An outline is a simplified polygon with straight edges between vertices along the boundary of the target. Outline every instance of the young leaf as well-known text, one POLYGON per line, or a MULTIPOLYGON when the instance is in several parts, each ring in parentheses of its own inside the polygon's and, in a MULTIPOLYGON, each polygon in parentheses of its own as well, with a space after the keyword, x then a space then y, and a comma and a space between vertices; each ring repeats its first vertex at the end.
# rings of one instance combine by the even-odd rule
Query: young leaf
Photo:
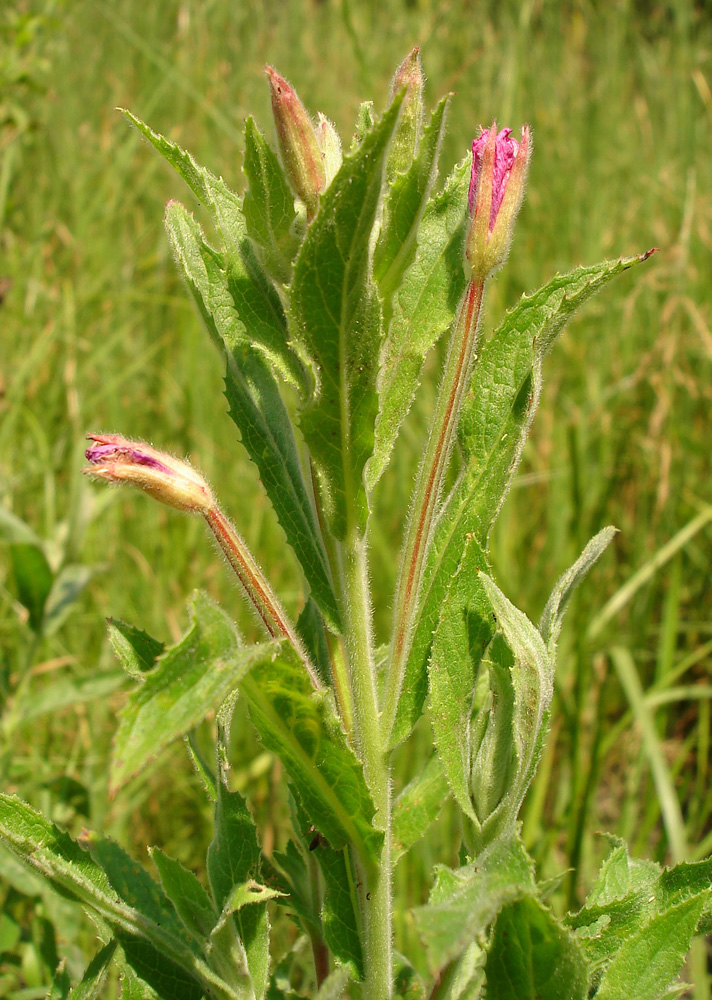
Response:
POLYGON ((414 259, 405 272, 390 305, 391 316, 381 350, 378 379, 379 413, 376 425, 374 452, 366 467, 366 481, 369 492, 373 489, 387 465, 400 427, 412 404, 426 355, 451 323, 466 284, 465 273, 462 263, 471 161, 469 157, 453 169, 442 192, 432 197, 425 207, 418 229, 414 259))
POLYGON ((164 747, 196 725, 217 706, 254 662, 264 663, 273 653, 275 645, 270 643, 250 648, 242 647, 233 624, 227 615, 204 594, 196 591, 189 604, 191 624, 184 637, 161 656, 156 667, 144 675, 144 682, 132 692, 120 715, 119 727, 114 739, 110 784, 114 792, 164 747))
POLYGON ((508 784, 507 790, 498 807, 483 826, 489 838, 514 829, 518 813, 537 766, 542 747, 543 730, 553 692, 554 668, 540 634, 526 616, 509 601, 490 578, 482 573, 480 578, 495 617, 497 626, 513 656, 511 673, 514 701, 512 724, 512 741, 516 750, 516 775, 508 784))
POLYGON ((109 966, 117 946, 117 939, 113 939, 97 953, 89 964, 80 983, 71 990, 68 995, 68 1000, 94 1000, 99 997, 104 983, 109 966))
POLYGON ((538 1000, 544 996, 547 1000, 585 1000, 588 994, 588 975, 585 959, 573 935, 559 924, 550 912, 534 898, 524 898, 505 907, 498 916, 491 944, 488 950, 486 968, 488 1000, 538 1000))
POLYGON ((418 228, 424 208, 437 175, 439 154, 445 129, 446 115, 452 95, 446 95, 435 109, 420 141, 417 155, 407 172, 397 176, 386 197, 384 207, 384 222, 374 251, 373 272, 383 299, 387 301, 400 284, 405 270, 412 261, 416 244, 418 228))
POLYGON ((523 296, 484 345, 473 371, 470 389, 460 418, 459 435, 464 457, 462 472, 439 517, 424 569, 418 616, 391 745, 399 743, 410 731, 422 712, 425 685, 423 681, 431 640, 449 584, 459 564, 467 535, 472 534, 486 551, 489 534, 517 466, 539 400, 543 359, 573 313, 610 280, 644 260, 646 255, 579 268, 564 275, 558 275, 536 292, 523 296))
POLYGON ((245 149, 243 169, 249 185, 244 195, 243 208, 248 234, 262 250, 266 268, 279 283, 288 284, 291 277, 291 263, 298 246, 293 227, 297 216, 294 206, 294 198, 279 161, 250 115, 245 123, 245 149))
POLYGON ((319 212, 311 225, 296 261, 290 295, 292 320, 299 336, 314 361, 318 377, 315 394, 302 411, 300 425, 313 458, 330 527, 337 538, 344 538, 348 530, 364 531, 368 510, 363 478, 364 467, 373 450, 374 427, 378 409, 376 383, 381 331, 381 306, 370 272, 370 238, 380 200, 385 153, 397 119, 401 98, 397 99, 351 154, 347 155, 331 186, 322 194, 319 212))
POLYGON ((535 893, 535 887, 532 862, 518 839, 501 839, 495 841, 470 864, 456 870, 440 867, 428 904, 415 910, 415 921, 427 952, 428 962, 432 971, 436 972, 457 956, 480 934, 484 932, 506 904, 535 893))
POLYGON ((154 667, 157 659, 165 651, 165 644, 151 636, 143 630, 116 619, 109 618, 107 622, 109 639, 114 652, 125 670, 134 679, 140 681, 144 679, 146 672, 154 667))
POLYGON ((562 576, 557 583, 542 614, 539 630, 551 653, 555 651, 568 601, 570 596, 611 542, 617 530, 609 525, 591 539, 577 560, 562 576))
POLYGON ((235 303, 218 258, 205 242, 200 227, 179 203, 171 203, 166 210, 166 226, 174 251, 211 336, 224 353, 227 367, 225 389, 230 415, 240 431, 244 446, 260 472, 261 480, 287 537, 303 569, 314 596, 333 631, 339 631, 339 618, 328 565, 310 496, 304 481, 298 450, 288 412, 281 397, 277 384, 263 357, 257 354, 251 345, 246 328, 235 309, 235 303))
POLYGON ((597 1000, 662 1000, 680 970, 708 898, 708 894, 699 894, 657 914, 623 942, 604 973, 596 994, 597 1000))
POLYGON ((439 756, 436 752, 430 759, 424 769, 403 789, 394 802, 392 817, 392 860, 394 864, 422 837, 429 826, 437 817, 442 806, 449 796, 449 788, 439 756))
POLYGON ((471 802, 470 779, 472 767, 471 721, 475 683, 480 662, 495 630, 490 603, 478 574, 487 568, 487 560, 478 543, 470 537, 467 541, 461 564, 452 582, 442 608, 439 623, 433 639, 432 651, 428 666, 431 718, 436 747, 453 794, 460 807, 473 821, 478 821, 471 802))
POLYGON ((176 860, 163 853, 159 848, 153 847, 149 852, 158 871, 164 893, 171 902, 187 931, 198 943, 208 938, 218 919, 218 913, 214 907, 206 891, 195 875, 184 867, 176 860))
POLYGON ((318 830, 336 850, 352 843, 366 865, 377 859, 383 840, 383 833, 373 827, 374 806, 364 778, 362 766, 349 747, 328 692, 315 690, 301 662, 291 647, 282 642, 277 654, 262 673, 253 670, 240 682, 240 690, 249 702, 250 716, 266 748, 279 756, 296 789, 304 809, 318 830))

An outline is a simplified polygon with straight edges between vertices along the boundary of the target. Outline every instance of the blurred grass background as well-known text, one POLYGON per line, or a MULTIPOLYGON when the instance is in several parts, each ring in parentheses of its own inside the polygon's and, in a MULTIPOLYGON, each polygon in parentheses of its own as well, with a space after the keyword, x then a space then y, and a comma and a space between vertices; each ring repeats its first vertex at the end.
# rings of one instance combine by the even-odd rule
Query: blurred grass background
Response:
MULTIPOLYGON (((562 638, 552 737, 523 816, 526 840, 545 877, 568 870, 554 902, 577 905, 605 848, 598 829, 625 835, 635 853, 659 859, 698 858, 712 851, 710 728, 712 617, 710 496, 712 383, 712 7, 702 0, 525 0, 154 0, 5 0, 0 18, 0 515, 20 518, 47 543, 50 561, 83 564, 95 571, 76 608, 54 635, 36 636, 21 604, 9 547, 16 521, 0 536, 0 772, 2 783, 76 831, 83 823, 105 829, 145 861, 145 844, 157 843, 198 871, 209 831, 209 814, 181 746, 175 746, 110 803, 105 796, 105 767, 122 694, 105 636, 105 616, 121 617, 167 640, 181 634, 186 596, 198 585, 222 602, 252 637, 256 627, 200 524, 131 493, 100 490, 79 477, 86 430, 121 431, 191 458, 206 474, 293 609, 302 599, 295 563, 225 414, 220 367, 174 269, 161 223, 162 205, 175 196, 195 208, 187 191, 114 110, 127 107, 241 189, 242 125, 248 112, 270 130, 269 97, 262 66, 270 61, 297 87, 308 108, 322 110, 348 139, 360 99, 385 104, 391 72, 413 44, 421 45, 430 102, 449 89, 456 91, 440 175, 465 154, 479 123, 531 124, 536 142, 527 196, 509 263, 489 292, 488 323, 559 269, 660 246, 661 252, 587 306, 548 359, 544 397, 519 474, 492 538, 496 575, 509 596, 535 618, 557 578, 596 530, 610 522, 622 531, 575 599, 562 638), (100 698, 91 681, 105 679, 100 698)), ((0 932, 0 996, 42 996, 52 959, 51 903, 38 901, 2 858, 4 914, 0 932)), ((378 627, 388 627, 400 527, 432 400, 431 379, 402 432, 400 455, 379 489, 372 547, 378 627)), ((283 836, 284 801, 279 778, 237 712, 234 734, 236 779, 250 790, 267 840, 283 836)), ((434 862, 454 863, 459 839, 454 817, 447 809, 419 852, 398 870, 399 943, 411 952, 417 944, 404 906, 425 899, 434 862)), ((397 765, 404 782, 425 757, 429 738, 424 724, 397 765)), ((65 922, 61 950, 81 970, 81 948, 93 935, 65 922)), ((709 996, 703 947, 692 960, 697 997, 709 996)))

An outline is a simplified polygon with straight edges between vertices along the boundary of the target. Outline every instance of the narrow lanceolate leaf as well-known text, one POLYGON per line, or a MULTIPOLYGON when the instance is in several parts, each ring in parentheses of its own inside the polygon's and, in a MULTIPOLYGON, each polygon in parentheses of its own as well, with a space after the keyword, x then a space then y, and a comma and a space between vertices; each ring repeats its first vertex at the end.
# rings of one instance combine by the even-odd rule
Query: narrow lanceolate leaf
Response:
POLYGON ((596 996, 597 1000, 661 1000, 679 973, 690 945, 706 903, 705 895, 698 895, 686 900, 653 917, 635 933, 624 941, 602 977, 596 996))
POLYGON ((588 972, 585 958, 574 936, 538 901, 532 898, 524 898, 505 907, 498 916, 487 957, 486 968, 488 1000, 584 1000, 588 995, 588 972))
POLYGON ((553 654, 561 629, 566 608, 570 596, 611 542, 617 530, 609 525, 591 539, 577 560, 562 576, 557 583, 542 614, 539 629, 542 637, 553 654))
POLYGON ((294 198, 279 161, 255 123, 252 117, 248 117, 245 126, 245 150, 243 168, 248 184, 244 197, 243 207, 248 234, 261 249, 266 269, 279 283, 288 284, 291 277, 291 263, 298 246, 298 240, 294 232, 294 224, 297 216, 294 206, 294 198))
POLYGON ((364 467, 373 450, 375 424, 378 408, 376 387, 377 363, 381 339, 381 305, 371 274, 370 239, 380 199, 385 155, 396 121, 400 104, 399 97, 353 152, 346 156, 339 172, 321 199, 321 207, 307 234, 296 262, 291 290, 291 314, 294 326, 316 366, 317 382, 315 393, 302 412, 301 427, 315 464, 329 523, 335 536, 343 539, 348 527, 364 532, 368 509, 363 477, 364 467))
POLYGON ((306 486, 290 418, 266 358, 252 348, 244 319, 238 313, 233 295, 234 285, 229 287, 219 256, 206 243, 200 228, 190 214, 180 205, 173 203, 166 210, 166 225, 173 248, 210 334, 225 355, 227 367, 225 389, 231 416, 240 431, 244 446, 259 470, 262 482, 288 539, 301 565, 314 597, 332 630, 339 631, 339 619, 328 565, 309 492, 306 486))
POLYGON ((509 311, 491 339, 484 344, 472 376, 470 390, 460 418, 459 436, 464 458, 462 472, 438 520, 424 569, 419 613, 392 740, 395 745, 408 734, 422 712, 424 692, 423 678, 433 634, 450 581, 460 562, 467 535, 472 534, 486 551, 489 535, 519 461, 541 393, 543 360, 568 320, 593 294, 618 275, 642 261, 646 255, 580 268, 554 278, 535 293, 525 296, 509 311))
POLYGON ((145 681, 133 691, 120 714, 120 724, 115 737, 110 779, 111 789, 116 790, 169 743, 193 727, 218 705, 255 661, 263 662, 271 651, 259 646, 247 648, 241 646, 233 624, 227 615, 205 595, 197 592, 189 602, 191 625, 184 637, 161 656, 156 667, 145 675, 145 681))
POLYGON ((397 176, 386 197, 384 208, 384 222, 374 252, 373 269, 382 299, 387 300, 400 285, 404 272, 413 259, 417 240, 418 226, 438 172, 438 162, 445 126, 447 110, 452 94, 442 99, 434 111, 421 139, 416 157, 407 172, 397 176))
POLYGON ((348 745, 328 691, 315 691, 303 665, 291 647, 282 642, 272 662, 262 670, 249 673, 240 683, 240 690, 248 700, 251 718, 266 748, 279 756, 296 789, 304 809, 317 829, 336 850, 352 844, 367 865, 377 859, 383 840, 383 833, 373 827, 374 808, 364 777, 362 765, 348 745))
POLYGON ((436 747, 451 789, 461 809, 473 820, 477 820, 470 798, 470 777, 472 766, 471 721, 475 683, 478 667, 495 630, 491 606, 478 574, 487 569, 487 558, 475 539, 468 539, 462 561, 444 601, 428 667, 431 717, 436 747))
MULTIPOLYGON (((225 1000, 230 994, 224 991, 220 980, 186 942, 182 927, 176 928, 176 917, 147 887, 139 875, 138 884, 134 884, 131 859, 114 864, 113 847, 101 853, 101 861, 110 871, 105 871, 92 854, 84 850, 63 831, 29 806, 12 796, 0 792, 0 839, 58 892, 89 909, 110 925, 134 970, 162 996, 180 995, 188 1000, 196 1000, 209 990, 225 1000), (130 868, 129 883, 122 878, 122 868, 124 877, 130 868)), ((95 837, 92 847, 99 843, 95 837)))
POLYGON ((417 230, 415 256, 402 277, 401 283, 390 304, 390 318, 382 346, 378 379, 379 410, 374 451, 366 470, 367 488, 372 490, 387 465, 400 427, 412 404, 425 357, 451 323, 466 284, 463 260, 468 188, 472 163, 469 157, 455 167, 442 192, 431 198, 425 208, 417 230))
POLYGON ((458 955, 479 935, 485 932, 505 905, 523 897, 535 894, 533 864, 518 839, 496 841, 478 856, 475 862, 456 870, 440 867, 428 904, 415 910, 415 921, 427 952, 428 964, 435 973, 458 955))
POLYGON ((93 1000, 100 996, 109 966, 117 946, 117 941, 113 939, 97 953, 89 964, 80 983, 71 990, 68 995, 68 1000, 93 1000))
POLYGON ((440 758, 434 753, 427 765, 400 793, 394 803, 392 817, 392 859, 394 863, 408 851, 416 841, 420 839, 438 815, 449 794, 449 789, 440 758))

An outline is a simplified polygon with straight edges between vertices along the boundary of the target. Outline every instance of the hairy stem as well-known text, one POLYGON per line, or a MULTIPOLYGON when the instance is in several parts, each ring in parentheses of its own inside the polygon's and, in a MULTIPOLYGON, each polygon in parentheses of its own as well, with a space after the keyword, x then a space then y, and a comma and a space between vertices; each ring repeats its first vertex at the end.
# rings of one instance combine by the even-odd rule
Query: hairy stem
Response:
POLYGON ((410 649, 412 632, 417 613, 425 558, 431 539, 444 477, 450 455, 466 385, 475 354, 480 311, 483 297, 484 280, 472 280, 468 285, 461 303, 450 343, 428 443, 419 471, 407 527, 399 579, 396 595, 391 663, 387 680, 382 726, 384 742, 388 745, 395 719, 410 649))
POLYGON ((371 609, 368 582, 365 540, 352 530, 342 547, 342 597, 346 647, 354 708, 357 749, 364 764, 364 772, 376 808, 375 825, 385 831, 384 846, 378 865, 368 865, 361 860, 358 865, 359 877, 359 898, 362 924, 365 973, 364 1000, 390 1000, 392 985, 392 927, 390 819, 390 776, 381 736, 371 633, 371 609))
POLYGON ((223 552, 269 632, 275 638, 282 636, 288 639, 300 656, 316 687, 320 686, 316 673, 289 617, 271 588, 261 569, 239 534, 217 506, 213 506, 204 515, 208 524, 223 552))

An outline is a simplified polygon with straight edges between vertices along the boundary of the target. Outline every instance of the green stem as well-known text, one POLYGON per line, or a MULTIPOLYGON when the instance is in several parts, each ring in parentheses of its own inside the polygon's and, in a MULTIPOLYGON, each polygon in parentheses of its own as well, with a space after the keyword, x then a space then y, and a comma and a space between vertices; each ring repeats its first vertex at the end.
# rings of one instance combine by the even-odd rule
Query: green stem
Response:
POLYGON ((485 280, 473 279, 469 283, 462 300, 451 339, 427 447, 420 467, 406 533, 399 579, 396 595, 391 663, 388 674, 382 723, 384 740, 388 745, 395 720, 411 645, 413 629, 417 616, 425 559, 431 540, 440 496, 464 395, 478 340, 477 334, 485 280))
POLYGON ((376 810, 375 824, 385 832, 382 854, 377 865, 369 864, 362 858, 359 863, 359 897, 362 921, 365 976, 363 1000, 389 1000, 392 988, 392 928, 390 816, 391 804, 389 768, 381 736, 371 634, 371 608, 367 571, 366 542, 352 529, 342 547, 342 610, 345 629, 345 640, 353 699, 356 742, 376 810))

